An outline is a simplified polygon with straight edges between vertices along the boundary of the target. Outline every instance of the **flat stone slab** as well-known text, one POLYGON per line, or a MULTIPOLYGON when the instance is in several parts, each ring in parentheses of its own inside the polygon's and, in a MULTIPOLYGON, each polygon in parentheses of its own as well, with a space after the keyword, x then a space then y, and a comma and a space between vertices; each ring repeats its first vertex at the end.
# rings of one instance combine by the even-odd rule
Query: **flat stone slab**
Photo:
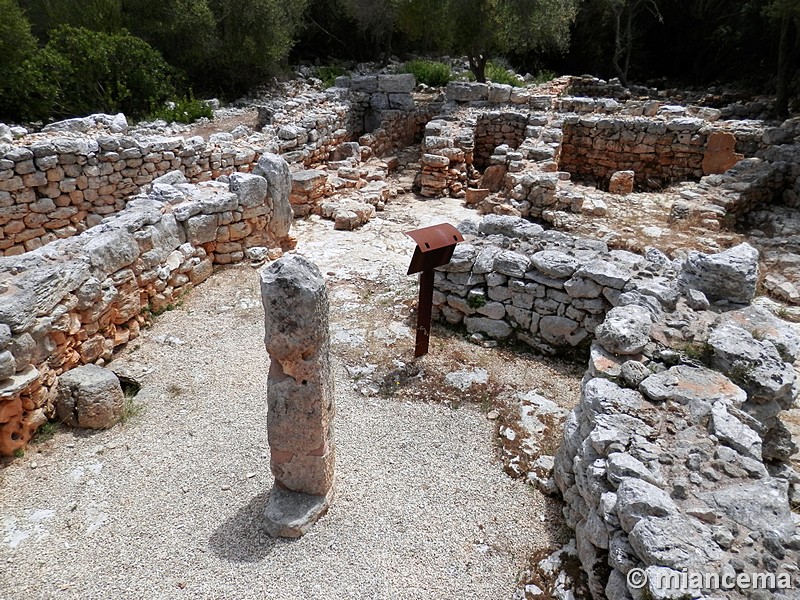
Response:
POLYGON ((271 491, 263 515, 262 528, 270 535, 274 537, 298 538, 304 535, 316 521, 326 513, 330 505, 332 494, 332 490, 326 495, 311 495, 292 491, 275 486, 271 491))

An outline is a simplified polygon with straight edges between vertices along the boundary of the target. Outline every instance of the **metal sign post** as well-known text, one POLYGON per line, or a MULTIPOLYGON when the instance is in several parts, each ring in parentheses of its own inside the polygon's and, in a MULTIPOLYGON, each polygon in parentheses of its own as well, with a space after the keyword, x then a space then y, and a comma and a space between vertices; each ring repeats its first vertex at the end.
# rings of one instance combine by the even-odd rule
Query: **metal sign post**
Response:
POLYGON ((428 351, 430 334, 435 268, 447 264, 452 257, 456 244, 463 241, 463 236, 455 227, 446 223, 410 231, 405 233, 416 242, 416 246, 407 275, 420 273, 420 283, 416 335, 415 358, 425 355, 428 351))

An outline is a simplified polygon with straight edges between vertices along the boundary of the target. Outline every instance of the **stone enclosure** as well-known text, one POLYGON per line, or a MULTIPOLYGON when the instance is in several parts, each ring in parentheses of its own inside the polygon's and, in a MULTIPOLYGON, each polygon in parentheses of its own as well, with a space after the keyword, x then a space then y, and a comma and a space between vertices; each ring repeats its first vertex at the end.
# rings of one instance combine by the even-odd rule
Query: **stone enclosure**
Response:
MULTIPOLYGON (((763 571, 783 574, 797 586, 800 539, 791 507, 800 501, 800 477, 789 462, 796 449, 781 417, 796 404, 795 362, 800 356, 800 337, 781 320, 750 304, 760 282, 759 251, 745 243, 714 255, 691 252, 672 258, 651 247, 643 255, 608 247, 606 242, 556 231, 565 215, 602 216, 608 207, 583 192, 588 185, 622 195, 683 184, 668 211, 672 222, 691 221, 708 231, 757 223, 763 233, 795 231, 769 217, 775 204, 792 214, 800 199, 800 120, 769 126, 754 120, 724 120, 727 111, 703 106, 677 106, 647 89, 635 96, 620 86, 586 78, 562 78, 543 89, 455 82, 440 96, 414 94, 415 82, 409 74, 344 77, 326 92, 308 91, 258 108, 260 132, 243 127, 204 138, 156 135, 112 117, 78 119, 0 146, 0 454, 8 457, 24 447, 41 424, 57 415, 73 425, 92 427, 93 405, 78 418, 78 380, 97 384, 98 370, 149 321, 211 275, 216 265, 277 259, 297 243, 290 233, 292 218, 316 215, 333 220, 336 229, 355 229, 368 221, 398 194, 385 179, 400 163, 393 153, 418 141, 422 146, 413 189, 425 198, 456 197, 487 215, 458 226, 467 239, 435 277, 434 312, 479 340, 519 341, 545 354, 589 357, 580 399, 567 420, 560 451, 543 459, 545 488, 563 496, 565 521, 575 533, 577 552, 594 598, 617 600, 677 597, 627 585, 626 575, 639 567, 654 575, 704 568, 721 574, 763 571)), ((295 257, 285 257, 262 272, 262 295, 267 316, 267 348, 271 358, 268 425, 276 487, 263 526, 274 535, 297 536, 326 509, 333 491, 333 387, 328 363, 327 298, 321 273, 295 257), (294 332, 285 328, 296 305, 321 320, 294 332), (292 493, 315 497, 313 503, 291 503, 292 493), (315 417, 298 429, 298 414, 315 417), (280 413, 292 397, 295 412, 280 413)), ((794 283, 771 273, 766 289, 781 289, 784 299, 800 302, 794 283)), ((768 595, 726 594, 726 598, 792 598, 775 585, 768 595)), ((119 416, 117 391, 108 421, 119 416)), ((795 242, 779 248, 796 257, 795 242)), ((712 598, 710 590, 685 590, 712 598)))

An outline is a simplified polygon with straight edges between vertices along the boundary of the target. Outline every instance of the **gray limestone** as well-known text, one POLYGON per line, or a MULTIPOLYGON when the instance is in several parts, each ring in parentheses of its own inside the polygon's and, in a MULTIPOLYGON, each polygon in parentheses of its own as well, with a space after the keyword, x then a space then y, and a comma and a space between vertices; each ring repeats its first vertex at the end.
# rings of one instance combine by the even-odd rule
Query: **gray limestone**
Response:
POLYGON ((703 292, 711 300, 723 299, 737 303, 746 303, 754 298, 758 279, 758 251, 747 243, 743 243, 728 250, 712 255, 691 251, 684 264, 679 281, 683 287, 703 292))
POLYGON ((275 493, 275 489, 283 489, 310 497, 329 498, 333 487, 335 454, 333 437, 334 391, 329 355, 328 298, 324 280, 318 268, 306 259, 296 255, 287 255, 267 267, 261 274, 262 300, 265 312, 265 342, 270 358, 267 395, 268 401, 268 435, 275 486, 265 511, 265 528, 269 531, 290 531, 300 535, 305 529, 296 521, 304 516, 313 521, 323 513, 322 500, 298 500, 297 496, 275 493), (281 515, 285 516, 285 521, 278 520, 281 515))
POLYGON ((646 346, 650 339, 650 329, 652 325, 652 320, 649 312, 645 309, 636 305, 612 308, 607 314, 605 320, 595 331, 595 335, 599 343, 608 351, 614 354, 630 355, 637 354, 646 346))
POLYGON ((58 394, 56 405, 59 420, 71 426, 94 429, 104 429, 112 426, 122 418, 124 407, 124 396, 118 377, 111 371, 98 366, 89 364, 72 369, 59 377, 58 394))

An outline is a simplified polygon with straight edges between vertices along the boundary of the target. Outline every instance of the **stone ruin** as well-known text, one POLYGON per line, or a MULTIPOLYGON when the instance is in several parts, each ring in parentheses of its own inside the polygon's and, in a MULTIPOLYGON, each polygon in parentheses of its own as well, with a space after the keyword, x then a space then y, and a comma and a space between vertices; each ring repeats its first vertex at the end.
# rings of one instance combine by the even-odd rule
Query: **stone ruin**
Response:
POLYGON ((0 454, 8 456, 25 446, 37 428, 55 415, 59 376, 80 364, 103 364, 111 359, 115 349, 136 337, 150 314, 158 314, 212 274, 214 265, 243 261, 251 250, 258 247, 275 257, 294 243, 288 234, 292 216, 288 201, 291 182, 288 166, 278 155, 264 154, 252 173, 238 173, 213 181, 190 185, 180 172, 174 172, 153 181, 150 191, 128 199, 123 210, 77 236, 56 240, 23 255, 0 257, 0 454))
POLYGON ((261 276, 261 292, 265 315, 265 342, 270 359, 267 424, 272 470, 275 482, 264 512, 263 527, 270 535, 293 538, 302 536, 314 522, 327 511, 333 494, 335 454, 333 433, 334 401, 334 386, 329 357, 328 298, 324 279, 316 266, 300 256, 287 255, 263 270, 261 276))
MULTIPOLYGON (((788 462, 796 449, 780 417, 797 399, 793 362, 800 356, 800 339, 780 321, 750 303, 756 290, 758 252, 747 243, 715 255, 693 252, 673 260, 653 248, 641 255, 609 248, 605 242, 542 228, 524 216, 558 227, 575 215, 602 216, 607 206, 586 185, 621 194, 672 189, 677 197, 668 210, 672 222, 690 221, 711 232, 733 224, 758 227, 754 236, 764 258, 790 267, 797 256, 794 219, 800 193, 800 120, 772 126, 753 120, 721 120, 747 111, 673 105, 650 90, 630 90, 588 78, 561 78, 543 89, 454 82, 440 98, 413 94, 414 80, 405 74, 341 78, 326 92, 306 91, 259 108, 259 132, 245 127, 203 138, 160 135, 104 115, 68 122, 36 135, 10 128, 0 147, 0 385, 0 454, 12 455, 59 406, 81 426, 91 426, 76 415, 80 394, 64 375, 79 365, 105 365, 117 347, 136 337, 149 312, 158 313, 209 276, 215 265, 277 258, 295 243, 289 234, 291 218, 315 214, 334 220, 336 229, 352 229, 366 222, 396 194, 384 180, 399 163, 390 153, 419 140, 422 152, 416 186, 422 197, 461 197, 488 216, 460 226, 467 239, 436 277, 435 310, 450 323, 461 324, 477 339, 517 340, 547 354, 584 353, 589 361, 579 404, 567 419, 562 447, 540 476, 546 490, 564 495, 566 523, 575 531, 577 552, 595 598, 665 598, 663 590, 631 588, 624 578, 636 567, 653 574, 710 568, 722 574, 759 570, 786 573, 796 585, 800 542, 790 505, 800 503, 800 477, 788 462)), ((275 483, 263 524, 274 535, 300 536, 329 505, 333 488, 332 393, 323 320, 289 332, 289 297, 300 297, 321 320, 327 303, 318 271, 294 257, 271 266, 262 279, 270 357, 270 442, 275 483), (301 432, 279 417, 313 406, 314 422, 301 432)), ((788 270, 767 275, 765 288, 787 301, 800 303, 800 276, 788 270)), ((757 597, 790 598, 791 592, 776 591, 757 597)))
MULTIPOLYGON (((671 260, 653 248, 643 256, 606 248, 604 243, 547 230, 518 217, 491 215, 459 225, 466 241, 458 246, 451 262, 436 272, 434 303, 439 314, 451 323, 461 323, 478 338, 515 339, 551 355, 584 347, 590 356, 579 403, 566 420, 563 443, 555 457, 539 457, 536 465, 550 464, 539 487, 563 495, 566 522, 575 532, 577 553, 594 598, 616 600, 717 596, 715 590, 691 589, 670 592, 656 583, 685 571, 730 574, 765 572, 782 577, 767 597, 788 599, 800 582, 800 525, 791 508, 800 503, 800 475, 789 460, 798 450, 780 416, 796 403, 798 382, 793 364, 800 356, 800 335, 768 311, 749 304, 755 295, 758 276, 757 252, 747 243, 715 255, 692 253, 684 260, 671 260), (651 584, 641 590, 625 581, 632 569, 646 570, 651 584)), ((725 591, 725 598, 756 598, 725 591)))

